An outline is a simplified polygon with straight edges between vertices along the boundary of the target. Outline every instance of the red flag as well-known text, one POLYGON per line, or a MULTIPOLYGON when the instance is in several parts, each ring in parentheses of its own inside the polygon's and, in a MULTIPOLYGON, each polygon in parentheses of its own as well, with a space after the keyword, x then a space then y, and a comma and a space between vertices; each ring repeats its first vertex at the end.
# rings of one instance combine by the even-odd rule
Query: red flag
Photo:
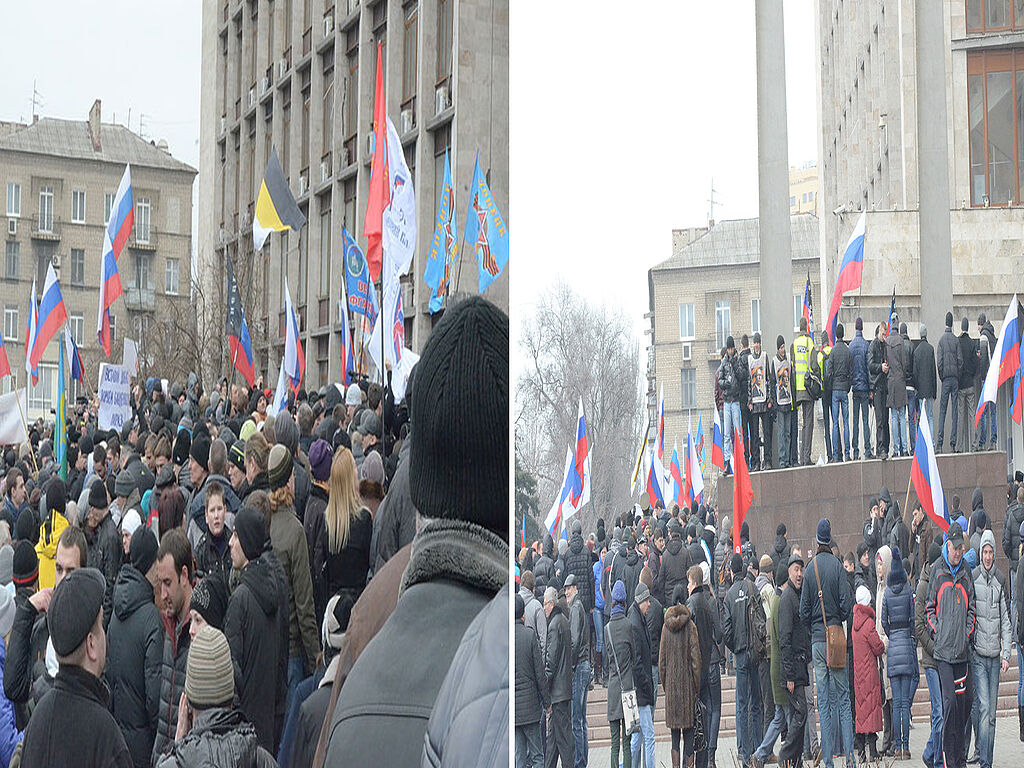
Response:
POLYGON ((744 456, 742 438, 739 430, 734 429, 734 441, 735 445, 733 465, 734 472, 733 489, 733 510, 732 533, 734 552, 740 552, 740 533, 745 516, 753 501, 753 493, 748 470, 745 461, 741 459, 744 456))
POLYGON ((372 280, 379 281, 382 265, 382 214, 390 202, 387 160, 386 112, 382 60, 382 47, 378 42, 374 113, 374 148, 366 211, 364 219, 363 234, 368 240, 366 255, 372 280))

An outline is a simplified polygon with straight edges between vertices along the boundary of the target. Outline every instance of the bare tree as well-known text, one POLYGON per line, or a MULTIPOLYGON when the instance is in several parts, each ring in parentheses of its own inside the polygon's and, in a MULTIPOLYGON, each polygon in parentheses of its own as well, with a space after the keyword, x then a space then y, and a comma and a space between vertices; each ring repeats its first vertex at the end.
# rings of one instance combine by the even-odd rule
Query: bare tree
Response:
POLYGON ((519 376, 516 394, 516 451, 524 470, 536 477, 542 517, 547 514, 549 502, 562 484, 566 444, 575 442, 577 407, 582 397, 589 443, 593 452, 591 503, 579 513, 585 529, 592 529, 598 516, 607 519, 622 513, 631 504, 630 474, 643 417, 642 387, 639 348, 627 313, 603 306, 597 308, 564 284, 557 284, 539 298, 534 316, 526 318, 520 346, 527 363, 519 376))

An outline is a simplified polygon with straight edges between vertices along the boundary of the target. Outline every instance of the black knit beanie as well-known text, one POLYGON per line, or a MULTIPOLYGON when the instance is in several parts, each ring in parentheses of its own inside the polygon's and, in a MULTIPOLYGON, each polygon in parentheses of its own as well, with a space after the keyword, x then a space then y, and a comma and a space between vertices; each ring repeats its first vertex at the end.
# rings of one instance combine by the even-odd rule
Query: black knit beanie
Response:
POLYGON ((413 436, 409 478, 412 502, 424 516, 471 521, 507 539, 509 534, 508 493, 509 322, 506 314, 481 297, 470 297, 449 310, 431 334, 416 369, 416 386, 412 396, 413 436))
POLYGON ((67 495, 65 483, 59 477, 55 477, 50 483, 46 492, 46 505, 47 511, 55 510, 65 516, 66 508, 67 495))
POLYGON ((189 452, 189 456, 197 462, 204 470, 208 471, 209 457, 211 442, 209 438, 204 435, 199 435, 192 441, 189 452))
POLYGON ((235 517, 234 524, 234 531, 238 538, 247 559, 251 561, 257 559, 263 550, 267 534, 265 518, 261 512, 250 506, 244 506, 235 517))
POLYGON ((33 546, 38 542, 39 534, 39 524, 34 510, 29 507, 20 513, 15 524, 15 533, 14 538, 18 541, 29 541, 33 546))
POLYGON ((38 557, 32 544, 25 540, 21 540, 15 548, 12 564, 12 580, 16 587, 28 586, 34 583, 38 577, 38 557))
POLYGON ((133 534, 130 541, 130 562, 141 574, 146 575, 156 560, 158 545, 156 536, 148 526, 140 526, 133 534))

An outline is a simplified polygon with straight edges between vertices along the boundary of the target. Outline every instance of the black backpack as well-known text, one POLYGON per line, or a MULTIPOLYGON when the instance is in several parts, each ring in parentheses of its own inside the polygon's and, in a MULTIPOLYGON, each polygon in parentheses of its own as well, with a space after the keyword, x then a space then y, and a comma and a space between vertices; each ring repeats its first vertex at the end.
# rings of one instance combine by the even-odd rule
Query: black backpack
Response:
POLYGON ((766 618, 761 598, 755 587, 751 592, 751 596, 748 600, 748 645, 747 649, 751 664, 756 666, 767 657, 767 635, 766 618))

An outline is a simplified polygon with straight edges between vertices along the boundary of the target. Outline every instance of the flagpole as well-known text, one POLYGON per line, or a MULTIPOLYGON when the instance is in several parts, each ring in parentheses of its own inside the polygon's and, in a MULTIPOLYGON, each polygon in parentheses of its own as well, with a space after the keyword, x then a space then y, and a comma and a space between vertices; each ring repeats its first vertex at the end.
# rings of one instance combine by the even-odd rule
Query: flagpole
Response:
MULTIPOLYGON (((22 407, 21 398, 17 393, 17 390, 14 390, 15 394, 15 398, 17 401, 20 415, 27 439, 29 435, 29 431, 25 414, 22 407)), ((30 439, 25 440, 29 446, 32 459, 36 474, 38 476, 39 469, 34 450, 30 439)), ((26 384, 26 398, 28 390, 26 384)))

